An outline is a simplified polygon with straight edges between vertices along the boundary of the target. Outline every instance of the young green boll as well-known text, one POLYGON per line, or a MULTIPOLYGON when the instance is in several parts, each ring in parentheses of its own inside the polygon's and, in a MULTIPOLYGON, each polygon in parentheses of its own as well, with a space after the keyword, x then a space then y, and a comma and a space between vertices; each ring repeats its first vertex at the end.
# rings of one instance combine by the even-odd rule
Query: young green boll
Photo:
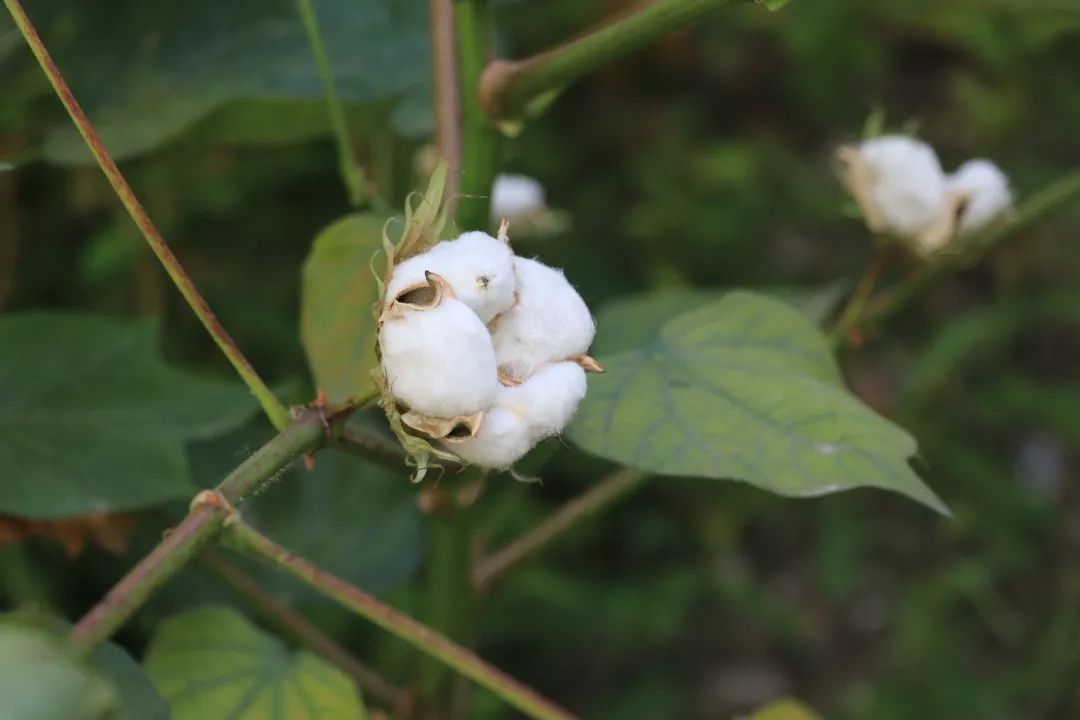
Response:
POLYGON ((495 403, 485 415, 474 437, 458 441, 446 440, 444 446, 470 464, 499 469, 508 468, 530 451, 540 440, 560 433, 572 416, 586 391, 585 370, 575 362, 562 362, 543 367, 521 385, 501 388, 495 403))
POLYGON ((499 388, 497 364, 490 335, 486 327, 468 306, 454 298, 443 280, 434 274, 428 274, 437 292, 432 304, 410 304, 408 294, 392 303, 384 314, 379 334, 383 370, 392 395, 411 410, 426 416, 449 418, 471 415, 486 409, 495 401, 499 388))
POLYGON ((548 363, 569 360, 586 353, 595 335, 595 322, 583 300, 561 271, 547 266, 535 260, 517 257, 514 262, 517 285, 517 301, 509 310, 498 316, 490 326, 499 368, 516 380, 526 380, 540 367, 548 363))
POLYGON ((452 289, 454 297, 472 309, 484 324, 512 306, 515 289, 513 266, 513 254, 508 244, 485 233, 476 231, 465 233, 455 240, 440 242, 426 252, 408 259, 395 267, 387 288, 387 298, 394 298, 404 289, 424 280, 425 272, 433 272, 444 278, 452 289))
POLYGON ((1012 200, 1007 178, 995 164, 988 160, 976 159, 964 163, 948 179, 949 189, 962 195, 965 200, 959 219, 958 231, 961 235, 977 231, 985 227, 1002 214, 1010 205, 1012 200))
POLYGON ((946 178, 934 150, 927 144, 902 136, 886 136, 864 141, 855 149, 854 158, 861 167, 851 169, 854 184, 861 185, 855 192, 871 229, 876 232, 888 232, 905 237, 912 237, 930 230, 942 220, 946 203, 946 178))

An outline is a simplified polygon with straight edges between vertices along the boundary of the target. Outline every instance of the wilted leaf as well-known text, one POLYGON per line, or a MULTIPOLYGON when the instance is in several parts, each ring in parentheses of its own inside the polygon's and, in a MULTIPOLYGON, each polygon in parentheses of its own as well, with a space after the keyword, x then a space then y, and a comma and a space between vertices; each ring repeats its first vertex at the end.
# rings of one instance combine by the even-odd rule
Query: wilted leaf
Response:
POLYGON ((813 496, 861 486, 873 486, 900 492, 943 513, 946 508, 907 464, 917 449, 914 440, 900 428, 877 415, 845 389, 825 338, 811 323, 784 303, 754 294, 737 292, 666 322, 648 347, 600 357, 608 372, 590 379, 590 389, 567 435, 586 451, 653 473, 741 480, 786 496, 813 496))
POLYGON ((2 617, 0 621, 0 706, 4 720, 50 720, 54 719, 101 720, 114 717, 112 713, 116 708, 116 695, 109 683, 77 657, 57 634, 17 617, 2 617))
MULTIPOLYGON (((145 153, 178 136, 210 113, 238 101, 321 101, 323 92, 294 0, 236 0, 226 3, 198 0, 150 8, 138 0, 113 0, 106 15, 87 4, 41 1, 28 8, 75 92, 115 157, 123 159, 145 153)), ((425 3, 401 3, 384 0, 314 0, 339 97, 346 104, 381 104, 386 112, 405 105, 427 117, 429 58, 425 3)), ((90 157, 74 129, 65 122, 46 137, 45 157, 58 162, 90 162, 90 157)), ((430 122, 403 116, 401 125, 427 127, 430 122)))
POLYGON ((129 539, 136 528, 135 516, 128 514, 100 514, 57 520, 30 520, 0 515, 0 544, 23 541, 35 537, 51 539, 59 543, 70 558, 79 556, 88 543, 118 555, 127 548, 129 539))
POLYGON ((253 401, 241 385, 193 376, 166 366, 156 352, 153 323, 124 321, 89 315, 28 313, 0 319, 0 463, 5 476, 0 486, 0 512, 37 519, 84 515, 137 508, 194 494, 183 446, 189 440, 217 435, 242 422, 254 409, 253 401))
POLYGON ((273 720, 279 718, 294 720, 362 720, 366 716, 357 688, 348 676, 306 650, 291 655, 277 639, 261 631, 235 610, 208 606, 173 618, 163 623, 151 642, 145 660, 146 671, 170 704, 173 720, 204 720, 208 718, 231 718, 235 720, 273 720))
POLYGON ((368 214, 355 214, 344 217, 323 230, 316 238, 302 270, 300 334, 317 386, 325 392, 331 403, 339 403, 372 390, 371 372, 376 366, 376 326, 372 308, 379 298, 379 289, 372 270, 372 257, 382 250, 382 231, 387 218, 368 214))

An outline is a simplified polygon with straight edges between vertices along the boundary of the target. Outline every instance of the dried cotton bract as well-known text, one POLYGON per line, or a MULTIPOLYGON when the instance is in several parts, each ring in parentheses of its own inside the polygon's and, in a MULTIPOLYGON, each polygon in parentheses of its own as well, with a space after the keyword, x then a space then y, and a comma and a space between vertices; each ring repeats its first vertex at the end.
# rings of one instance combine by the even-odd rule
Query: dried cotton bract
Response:
POLYGON ((379 335, 382 366, 391 394, 415 413, 440 418, 452 418, 471 415, 484 410, 494 402, 498 390, 497 365, 490 335, 484 324, 466 304, 454 298, 448 284, 437 275, 429 273, 428 280, 393 298, 383 314, 379 335))
POLYGON ((444 278, 452 289, 454 297, 472 309, 483 323, 487 323, 500 313, 510 308, 514 301, 515 286, 513 265, 514 255, 508 244, 483 232, 468 232, 453 240, 438 243, 427 252, 414 256, 395 267, 387 288, 387 297, 392 298, 408 287, 424 281, 426 272, 433 272, 444 278))
POLYGON ((547 266, 535 260, 518 257, 514 263, 517 286, 517 302, 510 310, 496 318, 490 326, 499 367, 506 375, 518 380, 526 380, 539 368, 548 363, 574 359, 586 353, 595 335, 595 322, 586 304, 561 271, 547 266))
POLYGON ((964 199, 958 218, 958 230, 961 235, 984 229, 1011 206, 1011 194, 1006 176, 994 163, 983 159, 978 159, 965 162, 948 179, 949 188, 964 199))

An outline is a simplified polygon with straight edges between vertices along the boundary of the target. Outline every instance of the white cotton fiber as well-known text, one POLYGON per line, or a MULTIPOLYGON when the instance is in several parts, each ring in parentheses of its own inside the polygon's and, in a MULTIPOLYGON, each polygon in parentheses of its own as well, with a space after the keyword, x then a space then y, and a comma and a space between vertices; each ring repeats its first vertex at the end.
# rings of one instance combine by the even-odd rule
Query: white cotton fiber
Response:
POLYGON ((473 438, 456 442, 444 441, 443 446, 467 463, 483 467, 504 469, 509 467, 526 454, 536 443, 524 416, 515 408, 496 404, 485 414, 477 433, 473 438))
POLYGON ((884 225, 883 230, 902 236, 910 237, 926 231, 942 220, 946 207, 946 178, 934 150, 927 144, 902 136, 886 136, 864 141, 858 148, 858 154, 866 167, 867 191, 868 200, 873 203, 884 225))
POLYGON ((472 309, 484 323, 490 322, 496 315, 506 310, 513 304, 515 288, 512 251, 507 244, 483 232, 468 232, 454 240, 437 243, 431 250, 406 260, 395 267, 385 294, 389 302, 408 287, 424 281, 425 272, 433 272, 443 277, 451 287, 454 297, 472 309))
POLYGON ((567 360, 586 353, 595 335, 595 323, 585 303, 560 270, 553 269, 537 261, 518 257, 514 262, 517 285, 517 302, 490 325, 499 367, 516 380, 524 380, 530 377, 537 368, 548 363, 567 360))
POLYGON ((506 219, 513 223, 517 220, 529 217, 546 209, 545 191, 540 183, 531 177, 515 174, 500 174, 495 178, 491 196, 491 217, 496 222, 506 219))
POLYGON ((446 418, 468 415, 487 409, 494 401, 499 388, 497 365, 489 332, 474 312, 461 301, 444 296, 436 306, 425 309, 402 308, 389 314, 382 325, 379 335, 383 369, 392 395, 411 409, 423 415, 446 418))
POLYGON ((1010 206, 1012 200, 1007 177, 992 161, 977 159, 966 162, 948 178, 949 189, 965 196, 966 202, 959 218, 959 233, 964 234, 980 230, 988 225, 1010 206))
POLYGON ((586 392, 586 377, 584 369, 574 362, 562 362, 543 367, 521 385, 501 388, 496 401, 486 414, 475 437, 464 441, 446 442, 445 447, 471 464, 494 468, 507 468, 522 457, 542 439, 560 433, 570 419, 586 392))

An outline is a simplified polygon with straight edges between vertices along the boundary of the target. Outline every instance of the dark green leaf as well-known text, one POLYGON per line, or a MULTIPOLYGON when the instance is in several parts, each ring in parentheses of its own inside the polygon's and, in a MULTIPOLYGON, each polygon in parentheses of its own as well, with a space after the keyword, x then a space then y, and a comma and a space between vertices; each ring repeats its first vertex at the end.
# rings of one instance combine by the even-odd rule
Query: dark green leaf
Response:
POLYGON ((300 334, 317 386, 325 392, 331 402, 341 402, 370 391, 373 387, 370 374, 377 364, 375 352, 376 330, 373 308, 378 299, 379 291, 372 269, 372 257, 382 249, 382 231, 387 218, 369 214, 353 214, 345 217, 326 228, 316 238, 302 271, 300 334))
POLYGON ((124 649, 112 643, 106 643, 96 649, 90 658, 91 665, 105 678, 111 682, 117 693, 117 708, 108 720, 170 720, 171 715, 167 704, 140 666, 124 649))
POLYGON ((114 717, 112 713, 116 708, 116 696, 109 683, 76 657, 57 634, 19 618, 0 618, 0 712, 5 720, 101 720, 114 717))
POLYGON ((0 486, 0 512, 32 518, 50 518, 136 508, 190 495, 194 492, 183 447, 188 440, 215 436, 237 425, 250 415, 255 404, 239 384, 196 377, 164 365, 155 348, 153 324, 86 315, 28 313, 0 319, 0 465, 6 475, 0 486))
MULTIPOLYGON (((236 0, 226 3, 198 0, 151 8, 138 0, 114 0, 107 15, 88 5, 57 2, 36 3, 30 10, 88 114, 100 130, 107 148, 119 159, 143 154, 173 139, 212 112, 237 101, 322 101, 322 88, 294 0, 236 0), (70 27, 80 31, 72 37, 70 27)), ((389 110, 406 102, 411 109, 403 125, 428 127, 430 121, 418 122, 412 115, 427 115, 429 53, 425 3, 399 3, 386 0, 314 0, 339 97, 346 104, 382 104, 389 110)), ((87 162, 91 159, 74 129, 66 122, 46 137, 45 157, 58 162, 87 162)))
POLYGON ((235 720, 363 720, 366 716, 359 694, 352 680, 341 671, 305 650, 291 655, 277 639, 261 631, 240 614, 230 609, 206 606, 173 618, 162 624, 150 644, 145 661, 147 673, 169 702, 174 720, 205 720, 209 718, 231 718, 235 720))
POLYGON ((813 496, 861 486, 874 486, 899 492, 946 513, 944 505, 911 469, 907 461, 917 452, 914 440, 900 428, 880 417, 845 390, 825 338, 811 323, 784 303, 754 294, 737 292, 666 322, 647 348, 600 357, 609 373, 591 379, 589 392, 569 429, 570 438, 588 452, 658 474, 737 479, 788 496, 813 496))

